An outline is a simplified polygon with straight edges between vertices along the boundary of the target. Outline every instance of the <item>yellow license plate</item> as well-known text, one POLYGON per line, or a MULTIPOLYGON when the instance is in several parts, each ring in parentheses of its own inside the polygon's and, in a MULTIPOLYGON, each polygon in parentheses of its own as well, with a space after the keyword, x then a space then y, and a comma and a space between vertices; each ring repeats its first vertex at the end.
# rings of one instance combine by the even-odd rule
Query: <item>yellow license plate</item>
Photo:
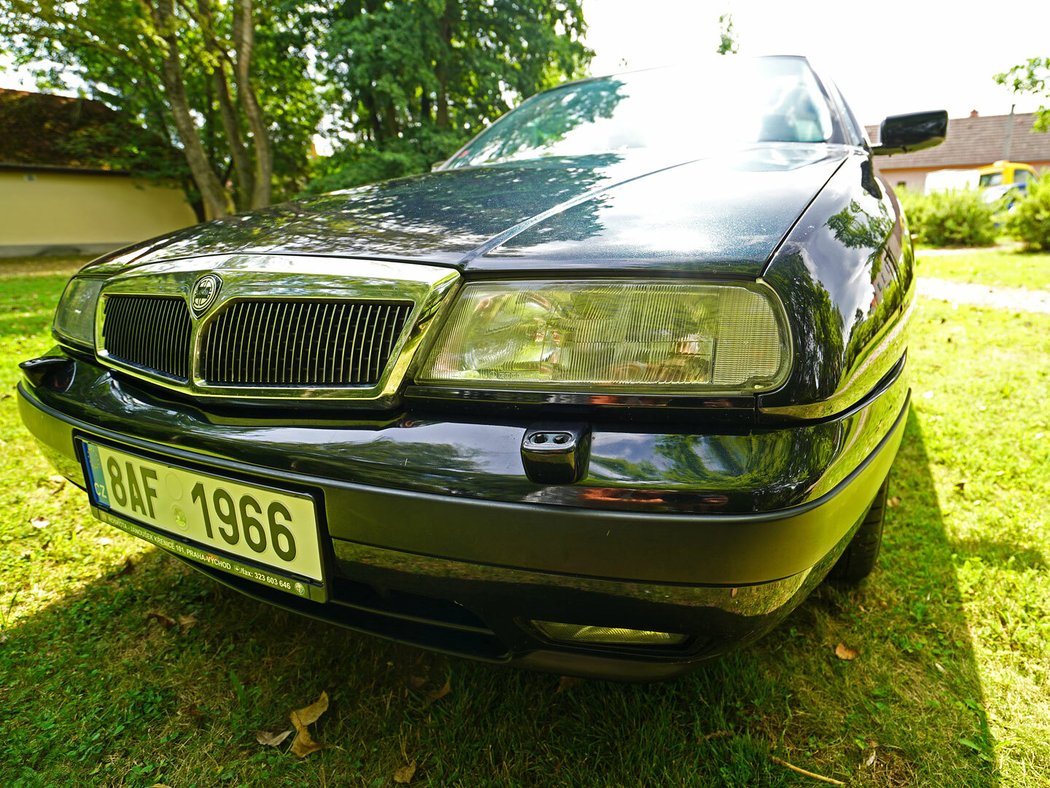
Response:
MULTIPOLYGON (((322 565, 314 500, 309 496, 241 482, 147 459, 102 445, 84 442, 92 501, 99 508, 174 536, 181 543, 189 542, 289 574, 298 575, 316 581, 322 581, 322 565)), ((198 557, 194 551, 176 550, 192 558, 198 557)), ((242 569, 238 574, 251 577, 242 569)))

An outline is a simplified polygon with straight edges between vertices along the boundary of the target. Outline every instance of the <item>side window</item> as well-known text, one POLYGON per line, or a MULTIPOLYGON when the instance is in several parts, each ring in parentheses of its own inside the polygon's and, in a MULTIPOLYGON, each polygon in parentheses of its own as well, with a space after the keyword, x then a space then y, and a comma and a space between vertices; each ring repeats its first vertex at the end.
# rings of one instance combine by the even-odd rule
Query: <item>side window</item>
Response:
POLYGON ((1014 172, 1014 182, 1018 184, 1026 184, 1033 177, 1029 171, 1019 169, 1014 172))

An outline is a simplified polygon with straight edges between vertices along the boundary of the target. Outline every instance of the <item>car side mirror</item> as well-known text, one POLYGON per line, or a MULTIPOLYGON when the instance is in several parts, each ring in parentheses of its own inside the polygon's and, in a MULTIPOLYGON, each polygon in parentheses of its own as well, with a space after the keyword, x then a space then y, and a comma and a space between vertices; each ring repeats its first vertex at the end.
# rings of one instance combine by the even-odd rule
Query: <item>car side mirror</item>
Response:
POLYGON ((916 151, 935 146, 943 142, 947 135, 948 114, 945 110, 940 110, 887 117, 880 125, 880 143, 872 148, 873 155, 886 155, 916 151))

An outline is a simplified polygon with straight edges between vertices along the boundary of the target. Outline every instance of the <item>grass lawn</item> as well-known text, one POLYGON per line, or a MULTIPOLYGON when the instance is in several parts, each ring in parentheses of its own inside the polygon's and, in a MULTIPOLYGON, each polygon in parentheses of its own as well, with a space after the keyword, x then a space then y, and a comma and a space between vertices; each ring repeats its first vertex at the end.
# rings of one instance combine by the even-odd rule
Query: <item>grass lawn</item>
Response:
POLYGON ((989 250, 937 255, 924 254, 924 250, 917 250, 917 272, 919 276, 951 280, 982 285, 1016 287, 1035 290, 1050 289, 1050 253, 1028 253, 1020 251, 989 250))
POLYGON ((291 616, 226 590, 163 554, 90 518, 83 493, 55 477, 20 426, 14 394, 17 362, 49 348, 50 313, 63 285, 63 275, 0 277, 0 680, 0 785, 391 785, 415 768, 412 784, 569 784, 818 785, 775 759, 857 786, 1047 786, 1050 782, 1050 535, 1045 503, 1050 499, 1050 317, 921 302, 909 355, 914 405, 895 470, 881 568, 857 590, 821 589, 765 640, 673 682, 647 685, 560 681, 557 677, 487 667, 409 649, 291 616), (289 712, 313 702, 325 690, 332 705, 312 729, 327 748, 300 761, 282 746, 261 746, 255 734, 286 730, 289 712), (851 662, 835 657, 840 643, 860 653, 851 662))

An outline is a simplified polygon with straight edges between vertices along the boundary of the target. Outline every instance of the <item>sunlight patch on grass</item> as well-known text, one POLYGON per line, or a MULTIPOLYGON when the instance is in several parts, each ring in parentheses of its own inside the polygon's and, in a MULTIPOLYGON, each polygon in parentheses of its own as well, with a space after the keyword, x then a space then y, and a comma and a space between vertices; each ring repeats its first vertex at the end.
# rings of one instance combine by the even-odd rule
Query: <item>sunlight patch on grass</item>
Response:
POLYGON ((1050 289, 1050 254, 1015 251, 992 250, 940 255, 925 255, 919 249, 916 270, 917 276, 997 287, 1015 287, 1036 290, 1050 289))

